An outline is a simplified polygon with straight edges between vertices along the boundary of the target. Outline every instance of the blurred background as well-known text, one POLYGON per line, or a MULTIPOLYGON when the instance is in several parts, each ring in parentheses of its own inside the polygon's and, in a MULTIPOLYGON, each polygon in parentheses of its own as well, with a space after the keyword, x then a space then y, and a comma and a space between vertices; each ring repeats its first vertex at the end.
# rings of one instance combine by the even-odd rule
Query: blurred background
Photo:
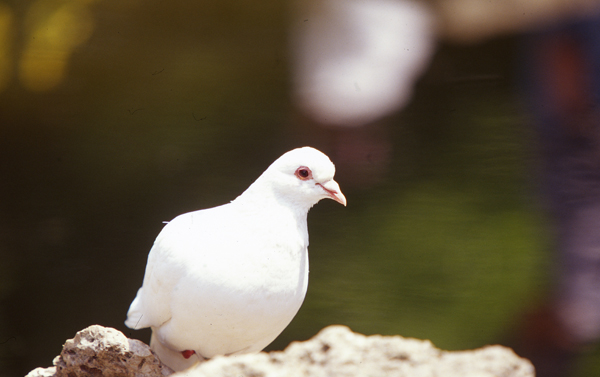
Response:
POLYGON ((587 376, 600 374, 600 127, 597 105, 600 95, 600 11, 598 1, 578 0, 481 2, 476 0, 411 0, 231 1, 3 0, 0 9, 0 376, 21 376, 37 366, 50 366, 65 340, 91 324, 107 325, 148 343, 149 331, 132 331, 123 325, 127 309, 142 281, 147 254, 164 221, 184 212, 226 203, 241 193, 269 164, 287 150, 308 144, 324 151, 338 167, 336 177, 348 199, 347 209, 326 200, 309 213, 311 273, 307 299, 294 321, 268 349, 282 349, 291 341, 308 339, 329 324, 344 324, 364 334, 394 334, 431 340, 438 347, 454 351, 500 343, 533 360, 540 376, 587 376))

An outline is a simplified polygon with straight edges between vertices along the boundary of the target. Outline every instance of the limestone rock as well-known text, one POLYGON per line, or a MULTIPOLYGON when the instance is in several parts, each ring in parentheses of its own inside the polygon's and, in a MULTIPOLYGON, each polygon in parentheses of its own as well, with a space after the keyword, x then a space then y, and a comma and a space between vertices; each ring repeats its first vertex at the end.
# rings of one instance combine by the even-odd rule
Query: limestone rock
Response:
POLYGON ((293 342, 282 352, 262 353, 228 357, 216 357, 209 361, 199 364, 194 368, 184 372, 177 373, 172 377, 258 376, 265 377, 276 376, 297 377, 301 376, 320 377, 354 377, 373 376, 412 377, 454 376, 467 377, 534 377, 534 368, 529 361, 519 357, 510 349, 500 346, 490 346, 471 351, 448 352, 437 349, 428 341, 403 338, 399 336, 370 336, 354 333, 347 326, 328 326, 313 338, 305 342, 293 342))
POLYGON ((124 334, 116 329, 93 325, 77 333, 73 339, 67 340, 60 355, 53 360, 54 367, 46 368, 36 368, 25 377, 72 377, 87 376, 110 377, 135 376, 162 377, 172 374, 172 370, 162 364, 146 344, 140 341, 126 338, 124 334))
POLYGON ((45 368, 39 367, 27 373, 26 377, 55 377, 56 375, 56 367, 51 367, 45 368))
MULTIPOLYGON (((173 374, 172 377, 226 377, 230 376, 259 377, 298 377, 302 376, 319 377, 355 377, 378 376, 405 377, 459 377, 534 377, 534 368, 529 361, 519 357, 510 349, 500 346, 488 346, 477 350, 450 352, 437 349, 428 341, 409 339, 398 336, 364 335, 352 332, 348 327, 336 325, 327 327, 310 340, 303 342, 293 342, 283 351, 214 358, 184 372, 173 374)), ((128 339, 120 331, 95 325, 80 331, 75 338, 66 342, 60 356, 55 358, 53 368, 36 368, 25 377, 71 377, 88 376, 111 377, 139 376, 162 377, 173 373, 170 369, 160 363, 148 346, 139 341, 128 339)))

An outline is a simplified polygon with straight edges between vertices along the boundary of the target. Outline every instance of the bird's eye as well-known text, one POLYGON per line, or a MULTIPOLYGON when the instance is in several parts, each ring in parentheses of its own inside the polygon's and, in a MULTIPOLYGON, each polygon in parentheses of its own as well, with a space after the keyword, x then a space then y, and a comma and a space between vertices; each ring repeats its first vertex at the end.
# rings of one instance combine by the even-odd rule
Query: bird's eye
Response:
POLYGON ((311 170, 307 167, 302 166, 298 168, 295 173, 296 177, 302 180, 307 180, 312 178, 312 174, 311 170))

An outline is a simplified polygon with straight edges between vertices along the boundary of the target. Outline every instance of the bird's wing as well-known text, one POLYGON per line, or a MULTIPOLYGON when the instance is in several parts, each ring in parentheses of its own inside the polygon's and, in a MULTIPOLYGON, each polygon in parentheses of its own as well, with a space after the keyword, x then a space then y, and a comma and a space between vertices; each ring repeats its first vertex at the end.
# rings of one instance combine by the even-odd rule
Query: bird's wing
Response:
POLYGON ((177 217, 167 224, 159 234, 149 254, 143 283, 130 307, 125 324, 129 327, 137 329, 148 327, 158 327, 171 319, 171 298, 173 291, 181 278, 185 276, 189 254, 202 252, 198 242, 209 235, 202 233, 203 223, 209 222, 208 209, 184 214, 177 217))

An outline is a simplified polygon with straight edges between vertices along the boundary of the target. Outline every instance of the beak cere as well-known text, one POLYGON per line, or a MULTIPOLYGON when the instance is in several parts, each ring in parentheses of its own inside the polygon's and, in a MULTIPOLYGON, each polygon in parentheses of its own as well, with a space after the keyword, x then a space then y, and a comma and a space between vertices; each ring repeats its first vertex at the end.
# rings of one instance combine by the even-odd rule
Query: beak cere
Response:
POLYGON ((338 183, 333 180, 328 181, 322 184, 318 183, 316 184, 320 186, 327 192, 328 197, 345 206, 347 205, 347 201, 340 188, 338 183))

